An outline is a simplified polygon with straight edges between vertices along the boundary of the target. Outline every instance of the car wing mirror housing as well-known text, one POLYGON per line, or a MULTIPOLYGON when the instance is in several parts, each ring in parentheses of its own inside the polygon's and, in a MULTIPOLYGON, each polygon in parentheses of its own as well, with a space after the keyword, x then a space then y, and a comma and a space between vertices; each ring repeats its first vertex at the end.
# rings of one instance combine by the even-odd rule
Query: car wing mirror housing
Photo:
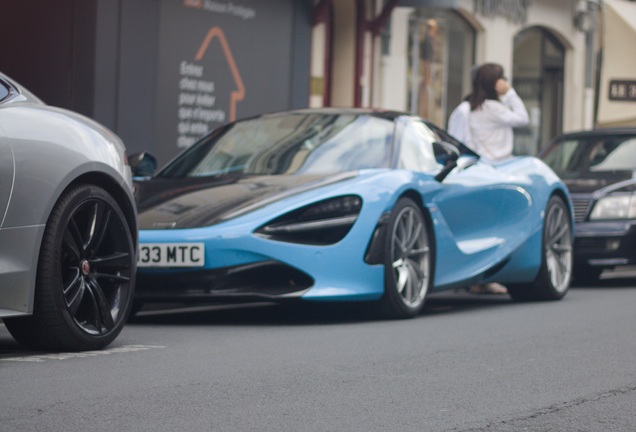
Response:
POLYGON ((140 178, 144 178, 151 177, 155 172, 157 168, 157 160, 155 156, 150 153, 146 152, 140 152, 129 156, 128 160, 132 171, 133 177, 140 178))
POLYGON ((433 144, 436 160, 444 166, 439 173, 434 177, 438 182, 442 182, 457 165, 461 154, 459 150, 455 145, 442 141, 438 141, 433 144))

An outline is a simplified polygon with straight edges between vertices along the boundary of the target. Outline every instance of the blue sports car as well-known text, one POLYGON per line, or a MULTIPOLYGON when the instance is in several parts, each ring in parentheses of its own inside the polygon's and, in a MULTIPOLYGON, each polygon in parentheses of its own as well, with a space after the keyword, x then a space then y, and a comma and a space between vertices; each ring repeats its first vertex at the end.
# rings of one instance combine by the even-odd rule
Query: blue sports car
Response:
MULTIPOLYGON (((309 109, 263 115, 228 124, 205 136, 153 176, 138 180, 137 187, 140 235, 136 303, 163 301, 195 302, 225 300, 369 301, 378 305, 386 317, 405 318, 419 314, 428 293, 488 282, 504 283, 515 300, 558 300, 566 294, 571 280, 573 226, 570 200, 566 187, 547 165, 534 157, 518 157, 498 163, 488 163, 440 129, 417 117, 397 112, 354 109, 309 109)), ((131 165, 147 171, 149 156, 131 158, 131 165)))

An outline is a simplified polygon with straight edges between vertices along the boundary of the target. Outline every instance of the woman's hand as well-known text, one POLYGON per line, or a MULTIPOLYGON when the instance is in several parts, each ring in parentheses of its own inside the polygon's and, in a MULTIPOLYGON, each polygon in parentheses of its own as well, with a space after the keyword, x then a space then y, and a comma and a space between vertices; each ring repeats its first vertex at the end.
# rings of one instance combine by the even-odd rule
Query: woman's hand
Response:
POLYGON ((508 80, 502 79, 497 80, 496 84, 495 85, 495 89, 500 97, 506 94, 511 87, 507 81, 508 80))

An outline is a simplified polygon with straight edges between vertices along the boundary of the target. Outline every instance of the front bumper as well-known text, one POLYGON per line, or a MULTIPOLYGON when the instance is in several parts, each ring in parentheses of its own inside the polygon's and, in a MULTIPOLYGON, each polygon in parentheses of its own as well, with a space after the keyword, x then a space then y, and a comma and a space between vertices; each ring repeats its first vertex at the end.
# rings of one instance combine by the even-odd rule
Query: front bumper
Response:
POLYGON ((136 283, 136 299, 146 302, 163 301, 195 302, 225 300, 277 300, 299 298, 314 284, 314 280, 304 272, 274 261, 265 261, 256 263, 214 269, 153 271, 138 272, 136 283))
POLYGON ((636 264, 636 220, 628 220, 624 221, 611 221, 579 222, 575 224, 574 259, 576 263, 599 267, 609 267, 636 264))
MULTIPOLYGON (((152 268, 138 267, 135 298, 141 301, 204 301, 254 299, 282 300, 292 298, 319 301, 359 301, 379 299, 384 291, 384 268, 382 264, 368 264, 363 260, 371 229, 363 224, 374 226, 373 221, 359 221, 345 238, 336 244, 323 246, 295 244, 262 238, 252 234, 252 230, 233 220, 227 223, 203 228, 163 230, 140 230, 140 243, 181 243, 202 242, 205 246, 205 265, 199 268, 152 268)), ((255 222, 252 226, 262 225, 255 222)))

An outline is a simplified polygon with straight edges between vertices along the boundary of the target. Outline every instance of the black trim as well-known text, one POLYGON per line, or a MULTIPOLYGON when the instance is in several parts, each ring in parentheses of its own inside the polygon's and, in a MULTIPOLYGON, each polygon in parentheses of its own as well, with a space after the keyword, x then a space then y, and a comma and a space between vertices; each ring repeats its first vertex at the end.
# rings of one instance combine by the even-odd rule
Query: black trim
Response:
POLYGON ((135 298, 144 301, 190 301, 213 300, 226 298, 265 299, 278 300, 282 298, 298 298, 315 283, 312 277, 299 270, 276 261, 265 261, 244 265, 216 269, 186 270, 151 270, 141 269, 137 272, 135 298))

